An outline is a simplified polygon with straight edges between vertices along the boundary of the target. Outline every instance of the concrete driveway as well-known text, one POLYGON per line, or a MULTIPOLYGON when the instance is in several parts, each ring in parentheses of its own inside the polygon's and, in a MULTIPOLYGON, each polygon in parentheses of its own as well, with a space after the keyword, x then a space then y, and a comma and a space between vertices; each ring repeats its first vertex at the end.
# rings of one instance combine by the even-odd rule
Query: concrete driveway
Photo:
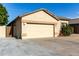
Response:
POLYGON ((59 54, 57 54, 53 51, 47 48, 36 43, 35 41, 31 40, 19 40, 21 39, 18 40, 14 38, 0 38, 0 56, 49 56, 54 55, 52 56, 57 55, 59 54))
POLYGON ((79 41, 78 37, 74 37, 74 39, 71 37, 60 37, 56 38, 52 39, 54 38, 47 38, 32 40, 36 42, 34 43, 36 43, 42 46, 43 47, 48 48, 50 50, 54 51, 56 54, 62 56, 60 55, 65 56, 79 56, 79 41))
POLYGON ((73 56, 71 55, 75 56, 79 56, 79 39, 75 39, 79 37, 74 38, 76 37, 72 38, 73 37, 59 37, 57 38, 45 38, 31 39, 22 40, 18 40, 14 38, 0 38, 0 56, 7 56, 5 55, 12 56, 73 56))

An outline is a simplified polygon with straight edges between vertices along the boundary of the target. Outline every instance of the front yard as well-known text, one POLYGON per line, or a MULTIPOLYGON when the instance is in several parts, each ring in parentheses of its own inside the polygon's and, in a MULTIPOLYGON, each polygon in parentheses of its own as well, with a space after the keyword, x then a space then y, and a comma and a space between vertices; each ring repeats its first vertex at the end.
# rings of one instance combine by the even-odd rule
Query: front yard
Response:
POLYGON ((17 40, 14 38, 5 38, 7 39, 3 38, 0 38, 0 56, 4 55, 15 56, 13 55, 17 56, 21 56, 19 55, 24 56, 67 56, 65 55, 69 56, 76 55, 77 56, 78 55, 79 57, 79 41, 77 38, 75 42, 75 40, 71 40, 70 37, 60 37, 58 38, 54 38, 56 39, 50 38, 45 38, 33 39, 21 40, 17 40))

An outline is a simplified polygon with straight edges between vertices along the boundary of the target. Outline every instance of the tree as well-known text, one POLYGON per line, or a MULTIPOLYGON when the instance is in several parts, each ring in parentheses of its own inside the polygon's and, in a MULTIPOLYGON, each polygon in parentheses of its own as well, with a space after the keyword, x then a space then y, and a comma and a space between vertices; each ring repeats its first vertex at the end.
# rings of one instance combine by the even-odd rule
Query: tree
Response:
POLYGON ((5 7, 1 4, 0 5, 0 25, 6 25, 8 22, 8 13, 5 7))

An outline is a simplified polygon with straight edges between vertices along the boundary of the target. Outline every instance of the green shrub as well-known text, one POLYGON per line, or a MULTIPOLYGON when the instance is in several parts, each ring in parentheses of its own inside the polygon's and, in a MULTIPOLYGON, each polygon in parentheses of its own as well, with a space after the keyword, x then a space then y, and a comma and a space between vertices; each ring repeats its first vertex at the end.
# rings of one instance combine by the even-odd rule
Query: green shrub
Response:
POLYGON ((61 29, 61 31, 63 35, 64 36, 68 36, 72 34, 73 30, 71 26, 69 25, 63 25, 61 29))

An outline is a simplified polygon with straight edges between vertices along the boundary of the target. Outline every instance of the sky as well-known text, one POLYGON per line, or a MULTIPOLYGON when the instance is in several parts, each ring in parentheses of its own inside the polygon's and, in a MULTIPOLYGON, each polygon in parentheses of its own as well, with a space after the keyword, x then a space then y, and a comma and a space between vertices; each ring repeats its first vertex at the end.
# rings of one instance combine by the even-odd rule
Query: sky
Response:
POLYGON ((9 16, 8 21, 9 19, 9 23, 10 22, 16 18, 16 17, 27 13, 32 12, 39 9, 43 8, 46 9, 52 13, 53 13, 57 16, 61 16, 71 18, 79 18, 79 4, 77 3, 3 3, 3 6, 5 6, 8 12, 9 16))

